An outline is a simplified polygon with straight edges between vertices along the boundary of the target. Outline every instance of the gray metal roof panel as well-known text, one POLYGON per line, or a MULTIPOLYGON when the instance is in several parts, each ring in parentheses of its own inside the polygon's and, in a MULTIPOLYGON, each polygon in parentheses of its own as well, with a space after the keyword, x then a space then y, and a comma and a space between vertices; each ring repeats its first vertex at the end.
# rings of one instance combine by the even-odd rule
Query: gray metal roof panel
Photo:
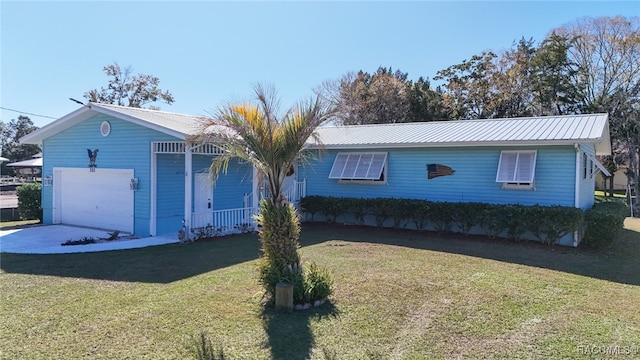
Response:
POLYGON ((469 146, 486 144, 541 143, 591 142, 596 143, 604 141, 608 143, 609 139, 604 137, 605 131, 608 135, 608 114, 588 114, 586 115, 571 115, 521 118, 450 121, 370 125, 364 125, 321 127, 318 131, 322 144, 328 147, 349 147, 367 145, 389 146, 416 146, 465 145, 469 146))

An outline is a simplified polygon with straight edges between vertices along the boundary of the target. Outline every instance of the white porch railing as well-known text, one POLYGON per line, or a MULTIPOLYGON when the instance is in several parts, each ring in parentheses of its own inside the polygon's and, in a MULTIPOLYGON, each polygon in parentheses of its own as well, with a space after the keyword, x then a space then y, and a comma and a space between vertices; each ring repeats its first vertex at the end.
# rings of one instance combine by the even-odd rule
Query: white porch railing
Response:
MULTIPOLYGON (((246 193, 243 198, 243 208, 221 210, 192 213, 191 218, 191 224, 192 234, 188 235, 192 238, 200 235, 206 237, 223 235, 246 232, 255 230, 257 226, 253 218, 258 212, 258 208, 257 204, 253 204, 253 193, 246 193)), ((295 206, 306 194, 306 180, 295 183, 285 190, 285 195, 295 206)))
MULTIPOLYGON (((299 203, 300 199, 306 197, 306 179, 299 182, 297 181, 292 184, 283 191, 285 196, 287 200, 295 205, 299 203)), ((268 190, 264 187, 260 189, 260 194, 259 198, 261 199, 268 196, 268 190)), ((245 195, 245 205, 247 202, 247 197, 251 198, 252 193, 250 193, 245 195)))
POLYGON ((215 236, 246 232, 255 230, 256 226, 253 217, 257 212, 257 208, 249 207, 244 208, 230 209, 195 213, 192 214, 191 225, 192 231, 196 236, 199 231, 204 232, 209 236, 215 236))

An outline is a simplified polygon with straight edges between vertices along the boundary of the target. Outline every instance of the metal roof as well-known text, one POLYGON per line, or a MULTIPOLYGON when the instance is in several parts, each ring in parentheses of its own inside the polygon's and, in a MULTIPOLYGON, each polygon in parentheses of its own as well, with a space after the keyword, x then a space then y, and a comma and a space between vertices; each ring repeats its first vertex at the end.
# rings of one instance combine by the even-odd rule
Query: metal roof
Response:
POLYGON ((608 119, 608 114, 587 114, 583 115, 573 115, 515 118, 425 122, 370 125, 334 126, 318 128, 318 133, 322 146, 326 148, 339 148, 406 147, 482 146, 527 146, 584 143, 592 143, 596 145, 597 154, 610 154, 610 145, 608 119))
POLYGON ((22 161, 7 164, 7 166, 18 167, 42 167, 43 160, 40 156, 40 158, 34 158, 22 161))
POLYGON ((188 136, 193 134, 199 129, 201 116, 181 114, 162 111, 128 107, 115 105, 94 103, 91 102, 86 105, 21 138, 21 143, 38 144, 45 139, 80 123, 96 115, 101 114, 112 116, 174 136, 180 139, 184 139, 188 136))
MULTIPOLYGON (((355 148, 428 147, 463 146, 529 146, 592 143, 596 145, 596 155, 609 155, 611 151, 608 118, 608 114, 585 114, 537 117, 429 122, 319 127, 317 131, 323 147, 341 149, 355 148)), ((40 143, 44 139, 73 126, 98 114, 104 114, 125 120, 183 139, 195 133, 200 127, 202 117, 161 111, 104 104, 91 103, 65 116, 22 138, 21 143, 40 143)), ((206 129, 212 133, 224 131, 223 127, 215 127, 206 129)), ((309 141, 308 146, 320 145, 309 141)))
POLYGON ((108 104, 90 103, 88 106, 93 109, 101 109, 101 112, 107 114, 113 111, 113 116, 122 118, 118 115, 123 115, 130 118, 145 122, 151 127, 158 126, 162 128, 167 129, 186 135, 194 134, 199 128, 201 116, 174 113, 156 110, 128 107, 108 104))

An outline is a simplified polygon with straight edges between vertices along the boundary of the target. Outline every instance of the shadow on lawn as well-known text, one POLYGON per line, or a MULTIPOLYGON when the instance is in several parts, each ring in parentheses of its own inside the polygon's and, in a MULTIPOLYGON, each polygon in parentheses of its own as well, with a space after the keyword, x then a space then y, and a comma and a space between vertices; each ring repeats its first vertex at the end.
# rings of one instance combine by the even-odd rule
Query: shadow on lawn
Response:
POLYGON ((161 283, 169 283, 233 265, 258 259, 260 251, 260 245, 256 234, 242 234, 201 241, 190 244, 175 244, 137 249, 89 253, 37 255, 1 253, 0 269, 8 273, 16 273, 130 282, 161 283))
MULTIPOLYGON (((395 245, 427 250, 445 252, 543 268, 627 284, 640 285, 640 272, 637 267, 640 262, 640 233, 625 229, 612 248, 607 250, 579 249, 557 246, 552 247, 533 242, 516 243, 508 240, 491 240, 480 237, 449 236, 419 231, 386 229, 318 223, 304 223, 300 244, 306 246, 336 240, 367 242, 395 245)), ((184 245, 176 244, 138 249, 91 253, 48 255, 1 254, 0 267, 4 272, 131 282, 168 283, 205 273, 214 270, 257 259, 260 253, 260 244, 256 234, 242 234, 184 245)))
POLYGON ((312 330, 310 325, 312 320, 318 320, 329 317, 336 317, 340 315, 338 308, 329 300, 321 306, 317 308, 312 308, 307 310, 295 311, 291 314, 283 314, 275 312, 273 308, 265 308, 262 313, 263 326, 268 337, 266 345, 271 349, 271 359, 307 359, 311 357, 315 342, 312 330))
POLYGON ((625 229, 611 248, 603 250, 544 245, 533 241, 517 243, 509 240, 493 239, 477 236, 466 237, 462 235, 444 235, 423 231, 386 229, 379 229, 371 227, 316 223, 306 223, 302 235, 301 242, 303 246, 336 240, 377 243, 409 247, 419 249, 451 253, 555 270, 615 282, 640 286, 640 233, 625 229))

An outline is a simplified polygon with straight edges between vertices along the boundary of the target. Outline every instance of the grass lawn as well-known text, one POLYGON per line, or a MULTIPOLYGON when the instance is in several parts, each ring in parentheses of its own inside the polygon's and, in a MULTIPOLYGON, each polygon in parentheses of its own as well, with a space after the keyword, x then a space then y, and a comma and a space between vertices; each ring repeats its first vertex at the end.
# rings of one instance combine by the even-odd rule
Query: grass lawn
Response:
POLYGON ((506 358, 542 359, 599 358, 608 356, 588 352, 619 349, 619 358, 640 358, 640 219, 628 219, 622 237, 607 251, 540 246, 536 244, 436 236, 428 233, 310 224, 303 226, 302 256, 330 269, 335 277, 335 294, 320 308, 284 315, 263 309, 255 268, 260 246, 255 234, 228 237, 186 245, 177 244, 143 249, 97 253, 57 255, 1 254, 0 358, 5 359, 189 359, 191 346, 200 332, 205 332, 215 345, 223 347, 227 359, 403 359, 440 358, 506 358))

